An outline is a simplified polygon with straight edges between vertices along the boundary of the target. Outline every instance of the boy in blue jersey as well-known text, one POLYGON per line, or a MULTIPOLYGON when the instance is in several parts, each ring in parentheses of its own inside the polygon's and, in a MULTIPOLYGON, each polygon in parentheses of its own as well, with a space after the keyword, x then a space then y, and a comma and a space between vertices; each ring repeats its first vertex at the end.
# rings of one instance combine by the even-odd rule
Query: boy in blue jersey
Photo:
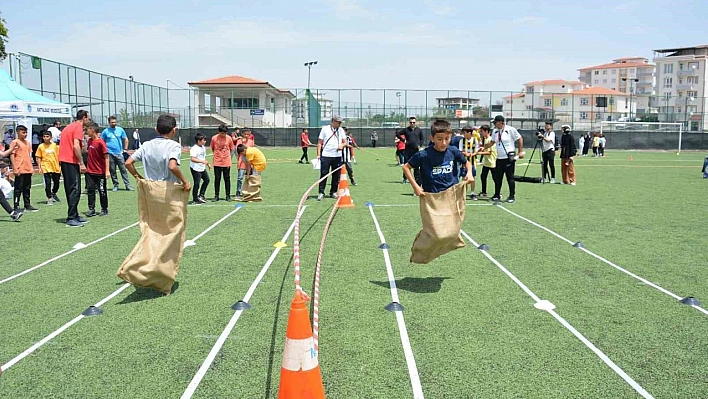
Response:
POLYGON ((467 172, 464 178, 465 182, 473 182, 474 180, 472 164, 458 148, 450 146, 452 131, 449 122, 443 119, 438 119, 433 122, 430 139, 434 145, 428 147, 417 153, 404 165, 403 172, 413 188, 416 196, 423 196, 427 193, 438 193, 446 190, 459 182, 459 168, 462 164, 467 172), (422 188, 414 179, 411 170, 420 167, 422 188))

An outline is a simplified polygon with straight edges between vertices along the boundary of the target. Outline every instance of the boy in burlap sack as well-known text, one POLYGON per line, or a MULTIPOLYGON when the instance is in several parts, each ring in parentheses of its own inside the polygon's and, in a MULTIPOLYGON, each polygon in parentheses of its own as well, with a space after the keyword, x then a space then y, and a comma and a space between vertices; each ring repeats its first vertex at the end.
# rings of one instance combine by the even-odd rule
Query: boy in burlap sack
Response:
POLYGON ((452 134, 450 124, 446 120, 438 119, 432 124, 430 140, 433 144, 414 155, 403 167, 403 171, 419 199, 423 228, 416 237, 411 249, 412 253, 410 259, 411 263, 426 264, 448 252, 466 246, 460 236, 460 228, 465 216, 465 188, 468 182, 474 182, 473 169, 471 163, 458 148, 449 146, 452 134), (420 167, 422 188, 414 179, 411 170, 420 167), (463 182, 458 183, 459 169, 462 164, 467 172, 463 182))
POLYGON ((248 147, 242 143, 237 146, 237 152, 239 159, 245 164, 246 172, 245 170, 246 181, 243 187, 240 201, 245 202, 258 201, 262 201, 262 198, 260 194, 261 186, 261 173, 266 169, 267 163, 264 155, 257 147, 248 147))
POLYGON ((158 118, 156 130, 158 136, 142 145, 125 163, 126 167, 138 182, 138 203, 140 222, 141 238, 118 270, 117 276, 136 286, 151 288, 169 295, 177 274, 183 250, 187 215, 187 204, 191 186, 180 170, 181 147, 179 143, 173 140, 176 129, 176 119, 169 115, 162 115, 158 118), (143 162, 145 177, 139 175, 134 164, 136 162, 143 162))

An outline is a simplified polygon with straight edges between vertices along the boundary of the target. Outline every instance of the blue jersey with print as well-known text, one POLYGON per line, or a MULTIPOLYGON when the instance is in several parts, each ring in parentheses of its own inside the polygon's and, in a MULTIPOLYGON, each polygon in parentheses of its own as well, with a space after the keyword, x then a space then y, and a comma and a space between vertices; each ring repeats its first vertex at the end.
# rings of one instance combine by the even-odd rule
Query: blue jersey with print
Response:
POLYGON ((123 128, 118 126, 115 128, 106 128, 101 132, 101 137, 105 142, 107 146, 109 153, 117 155, 122 153, 124 149, 123 144, 124 144, 123 140, 127 138, 127 136, 123 128))
POLYGON ((415 154, 407 163, 414 168, 420 167, 421 171, 422 188, 425 192, 436 193, 444 191, 459 182, 458 174, 459 164, 465 165, 467 161, 465 157, 459 149, 450 146, 443 152, 436 151, 434 147, 428 147, 415 154))

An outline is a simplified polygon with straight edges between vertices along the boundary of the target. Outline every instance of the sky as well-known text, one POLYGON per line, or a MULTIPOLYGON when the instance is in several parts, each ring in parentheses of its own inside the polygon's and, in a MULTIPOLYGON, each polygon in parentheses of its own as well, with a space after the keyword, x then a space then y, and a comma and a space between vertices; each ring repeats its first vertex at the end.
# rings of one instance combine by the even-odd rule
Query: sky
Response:
POLYGON ((64 2, 36 0, 29 2, 5 2, 0 9, 9 30, 9 51, 27 53, 120 77, 134 76, 137 81, 164 86, 168 79, 183 87, 187 82, 231 75, 240 75, 268 81, 276 87, 290 89, 307 87, 307 70, 302 63, 317 60, 312 70, 312 88, 368 88, 519 91, 525 82, 547 79, 577 80, 579 68, 605 63, 619 57, 642 56, 651 59, 653 49, 708 44, 708 30, 702 16, 708 15, 708 2, 687 0, 676 4, 666 1, 519 1, 381 0, 217 1, 160 1, 82 2, 80 7, 64 2))

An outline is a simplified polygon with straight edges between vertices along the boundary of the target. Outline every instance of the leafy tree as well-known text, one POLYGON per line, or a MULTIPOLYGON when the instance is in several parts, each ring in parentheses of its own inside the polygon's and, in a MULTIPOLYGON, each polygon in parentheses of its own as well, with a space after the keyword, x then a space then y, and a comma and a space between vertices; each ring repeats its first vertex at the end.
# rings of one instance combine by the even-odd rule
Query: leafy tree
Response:
POLYGON ((6 45, 8 41, 8 30, 6 27, 6 21, 0 16, 0 61, 1 61, 7 58, 6 45))

